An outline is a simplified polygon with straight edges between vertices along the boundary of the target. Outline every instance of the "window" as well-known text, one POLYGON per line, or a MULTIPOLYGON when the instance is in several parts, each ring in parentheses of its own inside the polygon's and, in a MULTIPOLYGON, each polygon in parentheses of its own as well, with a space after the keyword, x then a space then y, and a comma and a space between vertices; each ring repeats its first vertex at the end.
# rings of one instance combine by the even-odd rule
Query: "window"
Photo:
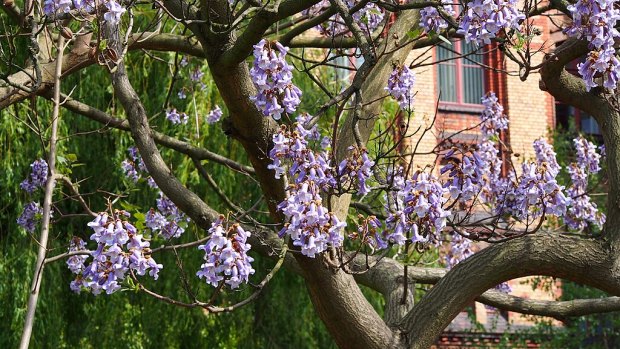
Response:
POLYGON ((570 130, 574 128, 574 130, 579 131, 592 136, 602 136, 598 125, 595 119, 590 115, 570 105, 556 101, 555 107, 556 119, 556 126, 560 126, 565 130, 570 130))
POLYGON ((437 47, 438 71, 438 87, 442 109, 454 109, 459 110, 463 107, 481 105, 481 98, 485 92, 485 72, 483 67, 480 65, 484 63, 484 57, 482 53, 476 53, 477 49, 470 43, 469 44, 462 40, 452 42, 452 45, 442 44, 437 47))
MULTIPOLYGON (((566 104, 556 100, 555 108, 556 120, 556 126, 560 126, 564 128, 564 130, 573 130, 580 131, 588 135, 598 138, 602 143, 602 135, 596 120, 590 115, 568 104, 566 104)), ((579 77, 578 70, 578 64, 587 58, 583 56, 568 63, 565 68, 570 73, 579 77)), ((562 42, 556 44, 556 46, 560 46, 562 42)))

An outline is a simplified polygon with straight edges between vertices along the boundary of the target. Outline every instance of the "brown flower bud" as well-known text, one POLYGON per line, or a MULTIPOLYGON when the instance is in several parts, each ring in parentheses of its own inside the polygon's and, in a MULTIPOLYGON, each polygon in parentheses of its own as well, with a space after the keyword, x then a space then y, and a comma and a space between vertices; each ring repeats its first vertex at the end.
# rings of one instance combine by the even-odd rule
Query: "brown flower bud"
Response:
POLYGON ((60 32, 63 37, 68 40, 71 40, 73 37, 73 32, 67 27, 63 27, 60 32))

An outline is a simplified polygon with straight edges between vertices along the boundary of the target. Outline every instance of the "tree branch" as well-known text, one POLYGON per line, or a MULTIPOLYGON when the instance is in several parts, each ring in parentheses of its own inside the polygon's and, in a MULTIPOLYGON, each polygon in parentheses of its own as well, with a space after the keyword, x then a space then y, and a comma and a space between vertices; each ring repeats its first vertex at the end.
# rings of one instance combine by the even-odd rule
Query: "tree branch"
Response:
POLYGON ((401 329, 406 335, 407 341, 412 348, 428 348, 456 315, 467 305, 493 286, 508 280, 531 275, 542 275, 558 277, 595 287, 615 295, 620 295, 620 274, 614 265, 615 258, 608 244, 595 240, 549 233, 549 234, 533 234, 488 247, 460 263, 442 278, 402 320, 401 329), (436 304, 443 304, 438 308, 436 304))
POLYGON ((219 63, 225 66, 233 66, 243 61, 252 51, 253 45, 257 44, 270 26, 283 19, 298 13, 310 7, 319 2, 319 0, 288 0, 281 3, 277 8, 273 8, 272 5, 268 5, 261 9, 252 19, 242 34, 235 40, 234 45, 219 57, 219 63))
POLYGON ((41 280, 45 262, 50 226, 51 210, 53 194, 56 182, 55 180, 58 132, 60 101, 60 79, 63 62, 63 55, 65 48, 65 41, 63 36, 59 36, 57 41, 58 53, 56 60, 56 68, 54 74, 54 105, 52 113, 51 132, 49 143, 48 163, 49 173, 45 186, 45 191, 42 210, 41 233, 39 240, 39 245, 35 270, 34 271, 31 290, 28 300, 26 317, 20 343, 20 349, 27 349, 30 342, 38 300, 41 284, 41 280))
MULTIPOLYGON (((7 78, 8 82, 0 82, 0 110, 21 101, 30 96, 36 94, 41 94, 53 85, 56 62, 52 62, 40 63, 38 67, 41 72, 41 80, 34 90, 30 88, 35 82, 32 77, 35 75, 33 66, 29 66, 7 78), (27 89, 15 87, 15 86, 28 87, 27 89)), ((147 33, 133 34, 129 46, 129 50, 144 49, 182 52, 191 55, 204 56, 204 52, 199 44, 186 37, 177 35, 167 34, 157 34, 147 33)), ((68 53, 63 60, 61 79, 77 71, 96 63, 95 57, 91 57, 86 49, 81 51, 68 53)))
MULTIPOLYGON (((203 148, 196 147, 188 143, 167 135, 161 133, 151 129, 151 136, 156 143, 189 156, 193 159, 202 160, 209 160, 228 167, 236 171, 247 174, 253 174, 254 170, 252 167, 240 164, 233 160, 212 152, 203 148)), ((131 130, 128 120, 116 118, 100 110, 62 94, 64 102, 62 106, 71 111, 85 116, 106 126, 125 131, 131 130)), ((51 98, 51 94, 46 91, 41 94, 47 98, 51 98)))
MULTIPOLYGON (((610 297, 595 299, 579 299, 568 301, 554 301, 527 299, 504 293, 493 289, 489 289, 479 296, 476 301, 504 310, 511 311, 523 314, 552 317, 562 321, 566 318, 600 313, 620 311, 620 297, 610 297)), ((404 269, 402 264, 390 258, 384 258, 368 271, 355 276, 358 282, 383 294, 388 293, 401 281, 404 269)), ((435 284, 445 276, 448 271, 442 268, 430 268, 409 266, 407 269, 408 279, 423 284, 435 284)), ((365 270, 366 257, 358 256, 352 266, 353 271, 361 271, 365 270)), ((375 263, 376 257, 370 257, 369 263, 375 263)))
MULTIPOLYGON (((146 166, 150 174, 163 193, 171 200, 197 224, 204 229, 210 228, 210 223, 218 218, 219 214, 205 203, 194 193, 188 189, 176 178, 163 159, 153 139, 146 112, 140 99, 128 79, 122 58, 118 63, 117 70, 111 74, 115 92, 127 114, 132 136, 146 166)), ((117 51, 121 53, 117 28, 107 28, 111 30, 110 43, 117 51)))

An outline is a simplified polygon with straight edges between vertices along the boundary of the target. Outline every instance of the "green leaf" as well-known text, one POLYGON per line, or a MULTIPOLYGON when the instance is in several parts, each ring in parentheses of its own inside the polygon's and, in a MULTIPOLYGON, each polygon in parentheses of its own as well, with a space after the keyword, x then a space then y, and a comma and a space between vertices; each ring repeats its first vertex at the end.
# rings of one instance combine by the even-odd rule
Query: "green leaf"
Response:
POLYGON ((407 37, 411 39, 415 39, 419 38, 422 33, 423 33, 423 29, 421 28, 416 28, 407 32, 407 37))

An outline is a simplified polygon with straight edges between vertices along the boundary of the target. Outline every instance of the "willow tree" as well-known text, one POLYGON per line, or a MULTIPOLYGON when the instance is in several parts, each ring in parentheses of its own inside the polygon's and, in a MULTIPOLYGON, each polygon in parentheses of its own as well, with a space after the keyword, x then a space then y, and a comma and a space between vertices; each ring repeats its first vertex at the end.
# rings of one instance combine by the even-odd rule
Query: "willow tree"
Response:
POLYGON ((215 313, 232 311, 254 300, 282 265, 302 275, 315 309, 338 346, 351 348, 428 347, 457 314, 474 300, 512 311, 563 318, 619 309, 618 298, 585 299, 569 303, 521 299, 492 289, 504 281, 532 274, 563 278, 619 295, 618 241, 620 118, 615 97, 618 63, 614 50, 618 14, 612 2, 559 2, 518 4, 514 1, 473 1, 464 3, 364 1, 199 1, 170 0, 147 2, 26 0, 22 3, 4 1, 3 71, 0 98, 2 108, 37 98, 51 99, 53 107, 50 120, 42 120, 46 159, 36 160, 21 188, 34 195, 43 187, 43 201, 28 204, 18 222, 30 231, 39 230, 37 259, 21 345, 28 346, 45 264, 64 259, 76 277, 69 287, 77 292, 112 293, 126 287, 171 304, 215 313), (444 159, 442 168, 413 169, 417 148, 401 146, 431 129, 410 130, 406 121, 415 114, 415 65, 403 65, 412 49, 435 46, 450 37, 461 37, 478 48, 496 42, 508 58, 518 63, 523 80, 539 70, 542 88, 557 98, 596 117, 605 141, 609 184, 607 221, 588 197, 587 179, 600 170, 597 150, 585 139, 575 139, 577 163, 569 168, 572 182, 562 186, 555 180, 560 170, 552 146, 542 139, 535 144, 536 159, 518 166, 502 166, 510 149, 498 137, 507 127, 506 117, 493 92, 482 97, 481 142, 475 147, 436 148, 437 156, 444 159), (79 190, 78 180, 58 167, 58 129, 65 109, 131 134, 135 145, 121 166, 128 177, 162 192, 155 208, 118 207, 119 193, 100 192, 109 200, 101 207, 92 207, 79 190), (212 152, 193 137, 204 123, 216 123, 222 116, 221 108, 199 117, 195 98, 185 113, 175 108, 176 101, 189 98, 200 88, 201 75, 208 70, 224 103, 221 130, 243 148, 249 164, 212 152), (80 213, 92 216, 85 235, 65 242, 70 252, 49 256, 50 216, 72 214, 53 212, 55 194, 79 202, 80 213), (137 91, 126 71, 137 68, 124 64, 128 55, 151 55, 160 51, 173 53, 170 68, 173 83, 157 91, 137 91), (108 71, 112 86, 94 85, 88 89, 112 88, 121 109, 98 109, 62 83, 64 78, 93 65, 108 71), (529 18, 558 11, 570 19, 565 31, 570 37, 540 64, 532 65, 530 43, 536 33, 529 18), (165 268, 179 268, 186 297, 178 300, 157 292, 156 281, 163 266, 156 261, 157 255, 189 248, 206 256, 201 267, 184 265, 182 258, 165 268), (228 208, 219 213, 167 164, 160 150, 165 147, 186 157, 228 208), (259 187, 263 195, 261 202, 249 203, 227 196, 203 164, 207 161, 247 175, 247 184, 259 187), (449 270, 415 267, 410 256, 435 247, 447 241, 456 259, 467 258, 449 270), (299 107, 305 93, 293 83, 293 70, 310 78, 326 98, 311 116, 299 107), (353 71, 344 89, 327 87, 325 71, 335 68, 353 71), (364 297, 359 284, 380 292, 386 299, 382 317, 364 297), (272 257, 275 267, 255 281, 252 254, 272 257), (385 100, 396 100, 402 112, 399 119, 381 120, 385 100), (547 217, 574 234, 561 234, 542 230, 547 217), (414 283, 435 285, 414 305, 414 283), (200 67, 187 74, 188 86, 175 85, 190 60, 200 67), (474 254, 466 247, 471 240, 489 241, 491 246, 474 254), (565 65, 586 54, 579 68, 580 77, 567 73, 565 65), (181 131, 151 127, 162 122, 193 125, 181 131), (160 109, 146 110, 143 98, 159 98, 165 101, 160 109), (603 226, 597 237, 583 233, 586 226, 603 226), (191 225, 201 232, 192 240, 182 233, 191 225), (253 290, 240 298, 237 288, 253 290), (356 212, 359 216, 349 221, 346 215, 356 212), (197 287, 194 278, 206 281, 197 287))

